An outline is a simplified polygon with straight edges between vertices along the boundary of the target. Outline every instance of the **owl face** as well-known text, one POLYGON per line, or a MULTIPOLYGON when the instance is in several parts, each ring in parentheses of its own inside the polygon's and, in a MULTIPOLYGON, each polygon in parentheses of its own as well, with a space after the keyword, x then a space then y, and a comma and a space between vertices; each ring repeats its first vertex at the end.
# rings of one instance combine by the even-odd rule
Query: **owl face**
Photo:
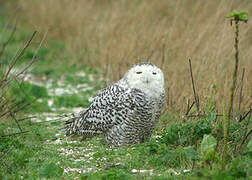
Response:
POLYGON ((137 64, 127 72, 126 76, 125 74, 128 83, 131 88, 136 88, 142 90, 146 93, 152 95, 156 94, 161 93, 164 91, 164 77, 163 73, 159 68, 154 65, 150 63, 140 63, 138 64, 137 64))

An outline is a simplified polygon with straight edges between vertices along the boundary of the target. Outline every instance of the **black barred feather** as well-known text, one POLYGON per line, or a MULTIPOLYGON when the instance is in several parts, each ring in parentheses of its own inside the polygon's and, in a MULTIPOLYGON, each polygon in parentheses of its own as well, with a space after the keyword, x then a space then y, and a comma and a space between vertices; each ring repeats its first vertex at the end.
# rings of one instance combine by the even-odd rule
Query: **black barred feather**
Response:
MULTIPOLYGON (((99 93, 97 95, 94 99, 89 108, 80 113, 76 116, 74 116, 65 122, 66 136, 73 135, 83 136, 83 138, 92 137, 98 135, 103 134, 105 143, 114 146, 120 146, 143 142, 149 139, 152 134, 155 127, 159 120, 164 100, 164 89, 158 89, 158 92, 148 94, 149 91, 144 92, 141 88, 130 87, 129 79, 124 78, 111 86, 106 88, 99 93)), ((149 63, 141 63, 135 66, 143 68, 150 67, 156 71, 162 71, 154 65, 149 63)), ((164 88, 162 84, 160 88, 164 88)))

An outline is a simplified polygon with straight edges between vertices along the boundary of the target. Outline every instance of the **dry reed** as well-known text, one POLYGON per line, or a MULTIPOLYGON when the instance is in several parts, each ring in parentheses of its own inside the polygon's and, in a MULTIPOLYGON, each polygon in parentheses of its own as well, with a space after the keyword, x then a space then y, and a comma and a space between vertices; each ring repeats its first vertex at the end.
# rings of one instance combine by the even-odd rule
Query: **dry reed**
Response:
MULTIPOLYGON (((225 15, 233 10, 248 10, 252 15, 252 1, 244 0, 245 1, 225 0, 221 1, 215 0, 210 1, 194 0, 179 0, 175 1, 169 0, 158 0, 160 1, 147 0, 143 1, 137 0, 128 1, 124 0, 105 0, 101 1, 97 0, 45 0, 41 1, 29 0, 18 0, 21 16, 25 21, 39 29, 43 29, 50 28, 49 35, 49 39, 58 40, 66 42, 68 50, 77 57, 68 61, 80 61, 79 54, 82 53, 81 59, 82 63, 87 63, 92 67, 98 67, 102 69, 104 73, 104 78, 108 78, 112 82, 118 80, 129 67, 139 61, 146 61, 147 57, 151 56, 150 61, 156 64, 162 68, 165 74, 167 90, 169 86, 169 94, 170 100, 168 108, 185 112, 187 99, 193 100, 193 92, 191 87, 190 74, 188 66, 188 58, 192 60, 195 81, 202 106, 206 105, 211 101, 215 101, 219 109, 221 103, 228 98, 231 81, 234 54, 233 43, 234 39, 233 34, 233 28, 230 28, 229 21, 225 20, 225 15), (162 61, 162 56, 166 57, 164 63, 162 61)), ((243 103, 242 107, 244 110, 251 105, 251 96, 252 92, 251 81, 252 73, 251 69, 252 47, 252 29, 251 22, 247 22, 250 24, 245 26, 241 25, 240 40, 240 64, 239 77, 241 74, 241 69, 246 67, 246 74, 244 78, 243 95, 243 103)), ((238 91, 236 91, 235 102, 235 108, 238 108, 238 91)), ((10 2, 10 9, 14 5, 10 2)))

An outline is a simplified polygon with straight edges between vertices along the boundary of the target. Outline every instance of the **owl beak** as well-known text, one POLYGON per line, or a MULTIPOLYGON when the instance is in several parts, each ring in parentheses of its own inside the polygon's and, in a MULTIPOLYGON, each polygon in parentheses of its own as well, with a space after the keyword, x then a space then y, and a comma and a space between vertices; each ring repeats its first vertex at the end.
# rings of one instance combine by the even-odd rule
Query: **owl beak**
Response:
POLYGON ((150 81, 147 77, 144 82, 144 83, 149 84, 150 81))

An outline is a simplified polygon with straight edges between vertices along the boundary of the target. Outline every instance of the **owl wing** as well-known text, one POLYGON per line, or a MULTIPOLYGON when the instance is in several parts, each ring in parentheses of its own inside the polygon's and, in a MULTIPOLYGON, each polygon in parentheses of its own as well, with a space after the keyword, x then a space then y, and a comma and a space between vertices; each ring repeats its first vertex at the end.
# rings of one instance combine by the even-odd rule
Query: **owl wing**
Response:
POLYGON ((153 131, 158 122, 160 118, 162 109, 164 104, 165 98, 165 92, 163 92, 160 96, 160 98, 158 104, 158 108, 155 115, 155 121, 153 123, 153 130, 151 131, 153 131))
POLYGON ((126 117, 128 112, 127 112, 129 108, 133 108, 134 105, 132 100, 133 96, 130 89, 120 85, 121 84, 117 83, 105 89, 99 93, 97 95, 92 102, 88 109, 80 113, 80 115, 71 119, 66 122, 66 135, 70 135, 73 134, 78 135, 82 135, 86 137, 91 137, 96 135, 101 134, 113 126, 122 123, 126 117))

